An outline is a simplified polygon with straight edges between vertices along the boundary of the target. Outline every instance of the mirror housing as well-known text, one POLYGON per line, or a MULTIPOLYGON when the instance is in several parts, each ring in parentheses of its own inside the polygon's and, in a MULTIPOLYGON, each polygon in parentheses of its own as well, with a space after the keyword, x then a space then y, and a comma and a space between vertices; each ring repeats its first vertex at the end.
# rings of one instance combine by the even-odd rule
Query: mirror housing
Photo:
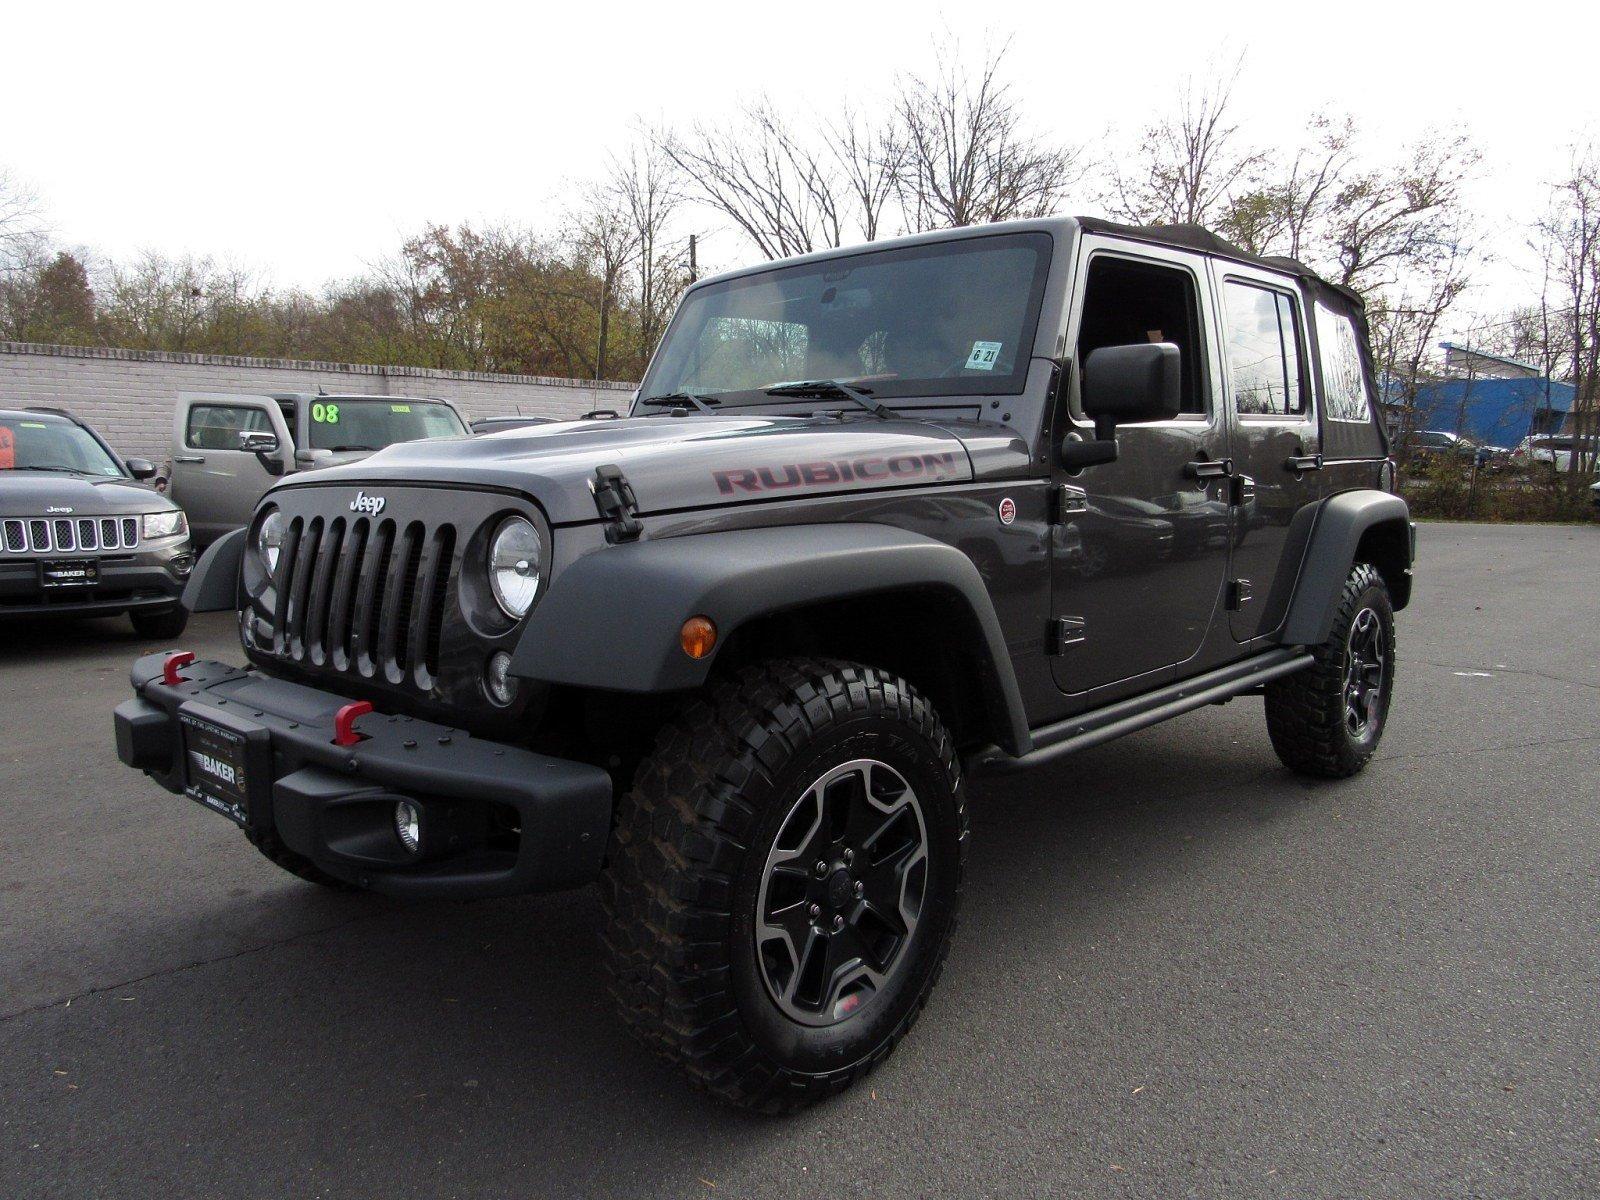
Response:
POLYGON ((132 477, 136 480, 142 481, 150 479, 156 475, 158 469, 148 460, 140 458, 128 458, 124 460, 132 477))
POLYGON ((243 430, 237 434, 239 449, 243 451, 253 453, 266 471, 273 476, 281 476, 284 472, 284 463, 277 457, 280 444, 276 434, 269 431, 259 431, 243 430))
POLYGON ((1082 369, 1081 400, 1084 413, 1094 421, 1096 441, 1065 440, 1060 447, 1060 463, 1071 471, 1117 459, 1115 437, 1116 425, 1173 419, 1181 412, 1182 372, 1181 350, 1175 344, 1164 342, 1101 347, 1088 354, 1082 369))

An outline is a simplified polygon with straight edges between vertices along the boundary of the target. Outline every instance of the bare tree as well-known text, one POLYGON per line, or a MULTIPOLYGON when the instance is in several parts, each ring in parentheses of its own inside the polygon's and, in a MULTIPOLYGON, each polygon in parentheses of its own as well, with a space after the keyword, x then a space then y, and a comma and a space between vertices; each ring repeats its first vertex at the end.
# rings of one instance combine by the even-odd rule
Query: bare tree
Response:
POLYGON ((730 220, 767 259, 776 259, 841 245, 845 236, 844 187, 828 150, 806 142, 766 98, 747 103, 735 121, 725 127, 698 122, 685 134, 662 130, 656 140, 663 154, 682 171, 692 195, 730 220))
POLYGON ((36 257, 42 252, 46 233, 40 204, 37 194, 5 168, 0 167, 0 272, 8 272, 17 268, 25 261, 36 257))
POLYGON ((689 281, 683 245, 671 236, 672 222, 684 199, 682 173, 661 147, 649 139, 636 140, 624 157, 612 158, 608 185, 630 223, 635 245, 633 267, 636 314, 636 361, 643 364, 653 351, 678 300, 689 281))
POLYGON ((1107 200, 1115 216, 1137 224, 1218 224, 1235 197, 1254 190, 1264 158, 1260 152, 1240 145, 1240 131, 1231 114, 1232 93, 1243 63, 1236 63, 1230 75, 1215 79, 1197 90, 1192 80, 1184 82, 1176 112, 1149 125, 1128 166, 1113 162, 1110 168, 1110 188, 1107 200))
POLYGON ((1309 143, 1301 144, 1280 177, 1269 174, 1265 160, 1259 165, 1257 185, 1231 198, 1218 218, 1219 231, 1247 250, 1259 254, 1280 254, 1297 259, 1315 255, 1320 234, 1326 227, 1334 200, 1353 165, 1356 128, 1352 118, 1318 114, 1309 122, 1309 143))
POLYGON ((908 228, 919 231, 1046 215, 1055 210, 1082 175, 1078 150, 1054 146, 1027 131, 1021 109, 1002 73, 1007 47, 990 52, 975 76, 967 71, 951 43, 936 47, 936 69, 931 76, 910 75, 901 80, 896 106, 903 142, 898 191, 908 228))
POLYGON ((889 207, 894 200, 906 159, 905 141, 892 121, 876 121, 846 103, 837 119, 824 125, 824 136, 841 178, 841 188, 848 193, 863 241, 875 241, 882 234, 889 207))
POLYGON ((1553 187, 1549 210, 1536 226, 1536 237, 1557 302, 1550 306, 1548 294, 1543 305, 1550 321, 1559 323, 1559 332, 1552 332, 1549 339, 1561 343, 1567 356, 1567 373, 1575 391, 1570 419, 1575 448, 1569 463, 1569 483, 1575 491, 1581 478, 1594 469, 1600 449, 1600 337, 1600 147, 1591 144, 1574 151, 1565 177, 1553 187))
POLYGON ((598 296, 595 302, 598 321, 597 347, 594 362, 594 379, 606 379, 612 318, 623 290, 625 273, 631 270, 640 253, 640 238, 631 210, 616 189, 602 184, 591 184, 583 190, 580 205, 571 213, 572 242, 582 264, 598 283, 598 296))

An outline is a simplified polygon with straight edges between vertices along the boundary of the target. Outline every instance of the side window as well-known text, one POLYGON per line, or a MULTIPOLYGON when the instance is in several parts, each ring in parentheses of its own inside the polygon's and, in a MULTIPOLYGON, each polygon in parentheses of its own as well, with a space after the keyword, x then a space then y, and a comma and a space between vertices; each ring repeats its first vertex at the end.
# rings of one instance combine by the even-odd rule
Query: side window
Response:
POLYGON ((1333 420, 1365 422, 1370 420, 1371 409, 1358 337, 1354 323, 1348 315, 1339 313, 1319 302, 1315 307, 1320 356, 1325 393, 1326 416, 1333 420))
POLYGON ((1271 289, 1230 280, 1223 287, 1227 333, 1227 351, 1234 405, 1239 414, 1285 416, 1303 414, 1306 410, 1297 313, 1291 296, 1271 289))
POLYGON ((1140 343, 1171 342, 1179 347, 1182 365, 1181 413, 1203 415, 1207 411, 1198 299, 1194 276, 1184 269, 1100 254, 1090 259, 1077 352, 1080 365, 1097 348, 1140 343))
POLYGON ((261 408, 245 405, 237 406, 206 404, 192 407, 189 414, 186 435, 187 446, 194 449, 217 450, 238 450, 238 434, 244 431, 271 431, 272 427, 266 411, 261 408))

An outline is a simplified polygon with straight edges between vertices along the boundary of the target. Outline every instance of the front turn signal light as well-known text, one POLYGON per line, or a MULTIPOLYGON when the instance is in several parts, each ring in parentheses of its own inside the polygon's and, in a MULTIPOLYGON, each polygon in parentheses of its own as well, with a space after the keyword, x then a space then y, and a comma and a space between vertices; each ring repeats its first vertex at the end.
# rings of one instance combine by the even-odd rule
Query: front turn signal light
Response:
POLYGON ((699 660, 710 654, 716 643, 717 633, 715 625, 709 618, 702 616, 694 616, 684 622, 680 631, 680 644, 685 654, 692 659, 699 660))

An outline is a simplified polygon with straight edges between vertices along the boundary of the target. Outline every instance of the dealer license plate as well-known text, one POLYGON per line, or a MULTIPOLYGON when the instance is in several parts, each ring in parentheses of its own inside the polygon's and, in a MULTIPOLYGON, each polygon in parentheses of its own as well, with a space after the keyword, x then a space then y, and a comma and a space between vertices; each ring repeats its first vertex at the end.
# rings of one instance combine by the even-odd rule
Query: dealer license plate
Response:
POLYGON ((247 773, 246 737, 242 734, 187 712, 179 713, 184 738, 186 775, 186 794, 192 799, 228 817, 242 826, 249 822, 249 781, 247 773))
POLYGON ((90 586, 99 583, 98 564, 94 559, 73 559, 69 560, 46 560, 40 562, 40 585, 44 588, 90 586))

